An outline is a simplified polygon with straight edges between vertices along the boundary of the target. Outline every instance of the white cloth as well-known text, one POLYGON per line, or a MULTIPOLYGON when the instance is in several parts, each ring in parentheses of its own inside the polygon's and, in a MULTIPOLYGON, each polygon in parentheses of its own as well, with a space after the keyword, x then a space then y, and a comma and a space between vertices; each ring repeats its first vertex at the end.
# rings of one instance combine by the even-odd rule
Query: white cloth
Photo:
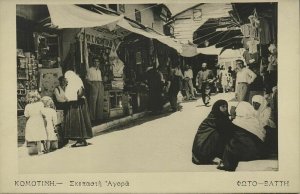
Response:
POLYGON ((25 129, 25 140, 28 141, 36 141, 47 140, 47 135, 45 127, 44 120, 42 115, 42 111, 44 108, 44 104, 41 102, 35 102, 37 103, 27 104, 25 107, 24 113, 25 117, 29 118, 27 121, 25 129))
POLYGON ((257 46, 259 43, 260 42, 254 39, 255 38, 250 38, 250 39, 247 43, 249 49, 249 53, 253 54, 258 52, 257 47, 257 46))
POLYGON ((99 14, 85 9, 75 5, 67 4, 47 4, 50 15, 52 23, 60 28, 77 28, 90 27, 103 26, 109 24, 115 23, 123 19, 124 17, 123 15, 119 16, 114 16, 106 14, 99 14))
POLYGON ((57 137, 55 132, 54 131, 57 124, 57 114, 55 110, 51 108, 44 108, 41 112, 45 117, 46 123, 47 139, 52 141, 57 140, 57 137))
POLYGON ((184 77, 186 78, 187 77, 191 79, 193 78, 193 71, 190 69, 186 70, 184 73, 184 77))
POLYGON ((255 102, 259 103, 260 105, 259 109, 256 111, 256 115, 260 123, 261 127, 268 126, 273 127, 271 128, 276 128, 276 124, 272 121, 271 116, 271 108, 267 106, 268 102, 267 101, 263 96, 259 95, 254 95, 252 99, 252 105, 254 101, 255 102))
POLYGON ((266 135, 266 131, 265 129, 261 127, 260 123, 256 116, 256 113, 254 109, 250 103, 243 101, 239 103, 236 109, 236 116, 234 120, 233 121, 234 124, 246 130, 255 135, 263 141, 264 141, 266 135))
POLYGON ((90 67, 87 72, 87 80, 92 81, 102 81, 101 69, 100 71, 99 67, 97 70, 95 67, 90 67))
POLYGON ((241 70, 237 72, 236 79, 236 83, 240 83, 244 82, 249 84, 252 83, 257 76, 256 75, 254 72, 247 68, 242 68, 241 70))
POLYGON ((79 89, 84 87, 83 84, 82 80, 80 78, 75 72, 71 71, 67 71, 65 74, 65 77, 68 82, 68 86, 67 84, 65 91, 65 95, 69 102, 70 101, 77 101, 77 93, 79 89))

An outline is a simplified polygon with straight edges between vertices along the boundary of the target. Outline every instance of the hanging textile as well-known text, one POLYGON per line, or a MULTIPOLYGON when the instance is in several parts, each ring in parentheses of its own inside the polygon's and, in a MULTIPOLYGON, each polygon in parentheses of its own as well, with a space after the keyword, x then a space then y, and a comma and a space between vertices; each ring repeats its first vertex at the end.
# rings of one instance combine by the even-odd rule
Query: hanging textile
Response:
POLYGON ((270 26, 267 20, 263 18, 261 20, 260 18, 259 31, 259 35, 261 44, 268 44, 272 41, 271 40, 270 26))
MULTIPOLYGON (((105 14, 98 14, 75 5, 67 4, 47 4, 50 15, 52 23, 59 28, 76 28, 91 27, 102 26, 116 22, 124 18, 122 17, 124 16, 113 16, 105 14)), ((114 26, 109 26, 112 27, 114 26)))

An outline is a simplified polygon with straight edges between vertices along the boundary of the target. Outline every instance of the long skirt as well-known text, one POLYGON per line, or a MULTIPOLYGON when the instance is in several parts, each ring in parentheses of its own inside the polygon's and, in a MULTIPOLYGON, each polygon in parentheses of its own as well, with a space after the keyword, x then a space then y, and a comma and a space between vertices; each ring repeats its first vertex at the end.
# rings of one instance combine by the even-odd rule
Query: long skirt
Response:
POLYGON ((81 98, 77 100, 79 101, 72 101, 67 103, 67 108, 65 118, 65 138, 68 139, 72 140, 89 139, 93 137, 92 129, 91 124, 90 117, 89 115, 87 102, 85 98, 81 98))
POLYGON ((219 157, 221 158, 223 153, 224 147, 224 141, 223 139, 217 131, 213 131, 205 140, 201 141, 200 141, 196 139, 194 140, 193 149, 193 162, 197 164, 211 164, 212 160, 217 157, 219 157))
POLYGON ((256 160, 262 158, 264 152, 263 147, 263 141, 253 134, 244 129, 237 126, 235 126, 233 136, 229 142, 225 147, 223 157, 223 162, 225 170, 232 171, 234 171, 238 165, 239 161, 247 161, 256 160))

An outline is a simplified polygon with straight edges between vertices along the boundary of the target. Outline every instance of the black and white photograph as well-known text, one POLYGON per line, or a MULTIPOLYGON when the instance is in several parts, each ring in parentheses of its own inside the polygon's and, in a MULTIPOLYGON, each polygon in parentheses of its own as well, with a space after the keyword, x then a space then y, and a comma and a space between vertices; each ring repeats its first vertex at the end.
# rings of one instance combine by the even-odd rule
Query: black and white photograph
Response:
MULTIPOLYGON (((7 99, 17 107, 10 111, 15 119, 12 137, 16 142, 11 153, 15 161, 14 172, 17 177, 10 185, 12 191, 19 191, 24 187, 37 191, 32 182, 35 175, 45 184, 41 191, 46 190, 54 177, 68 175, 110 174, 117 175, 109 180, 103 178, 88 180, 78 178, 56 182, 54 191, 63 192, 58 188, 68 187, 78 192, 89 186, 88 191, 106 192, 98 188, 119 187, 108 192, 127 192, 142 191, 135 176, 160 173, 155 183, 167 175, 182 176, 181 181, 194 172, 190 177, 198 177, 200 182, 208 172, 210 178, 233 176, 230 188, 259 190, 266 189, 279 191, 298 191, 299 165, 293 164, 294 169, 288 168, 290 163, 299 162, 299 125, 298 106, 299 82, 298 77, 288 77, 299 70, 298 59, 283 60, 283 53, 290 52, 299 57, 299 44, 289 51, 281 39, 289 37, 289 42, 299 42, 299 32, 293 28, 283 36, 280 30, 284 18, 280 17, 281 1, 257 1, 232 1, 150 2, 119 1, 79 2, 18 2, 14 4, 15 25, 9 38, 15 40, 15 45, 8 45, 13 53, 11 67, 13 76, 8 79, 14 94, 7 99), (257 178, 235 178, 244 173, 257 178), (277 173, 280 177, 258 179, 262 175, 273 177, 277 173), (286 171, 296 173, 284 178, 286 171), (44 179, 43 175, 49 175, 53 178, 44 179), (26 176, 32 177, 26 183, 26 176)), ((182 182, 182 189, 176 189, 179 181, 170 181, 174 188, 169 190, 160 189, 143 190, 149 192, 183 192, 183 188, 189 188, 182 182)), ((217 188, 202 189, 195 187, 185 192, 215 192, 217 188)), ((299 2, 290 0, 291 5, 299 6, 299 2)), ((297 13, 295 20, 299 20, 299 9, 297 13)), ((9 152, 6 147, 2 147, 3 152, 9 152)), ((290 13, 286 18, 293 21, 290 13)), ((3 35, 0 28, 1 39, 8 35, 3 35)))

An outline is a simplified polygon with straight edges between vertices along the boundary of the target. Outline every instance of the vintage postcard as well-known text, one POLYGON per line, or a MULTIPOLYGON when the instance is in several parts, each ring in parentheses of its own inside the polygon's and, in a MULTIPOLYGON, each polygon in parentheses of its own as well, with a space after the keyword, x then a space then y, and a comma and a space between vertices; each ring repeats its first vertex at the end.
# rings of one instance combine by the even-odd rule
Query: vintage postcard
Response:
POLYGON ((1 75, 0 80, 1 97, 0 148, 0 193, 219 193, 300 193, 299 141, 299 2, 295 0, 280 1, 220 0, 211 1, 195 0, 186 2, 174 1, 72 1, 6 1, 0 2, 1 75))

